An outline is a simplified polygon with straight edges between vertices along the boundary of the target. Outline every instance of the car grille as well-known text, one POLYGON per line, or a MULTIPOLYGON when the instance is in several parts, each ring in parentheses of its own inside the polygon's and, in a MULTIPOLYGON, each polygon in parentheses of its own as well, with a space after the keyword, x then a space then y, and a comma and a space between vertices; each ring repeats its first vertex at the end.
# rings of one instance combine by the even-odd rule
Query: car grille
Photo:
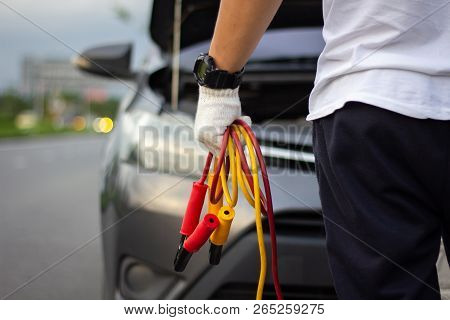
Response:
MULTIPOLYGON (((277 235, 296 237, 300 235, 304 237, 316 237, 325 238, 325 232, 321 213, 306 211, 293 211, 280 213, 276 220, 276 225, 277 235)), ((316 286, 282 285, 284 299, 295 300, 336 299, 336 293, 333 286, 316 286)), ((210 297, 210 299, 245 300, 254 299, 257 284, 238 282, 228 282, 219 287, 210 297)), ((264 288, 263 299, 276 299, 275 287, 269 283, 264 288)), ((267 220, 264 220, 263 227, 265 233, 269 232, 267 220)))
MULTIPOLYGON (((324 300, 336 299, 336 294, 333 287, 317 287, 295 286, 283 286, 283 298, 287 300, 313 300, 317 299, 324 300)), ((231 300, 251 300, 255 298, 256 282, 255 284, 241 283, 229 283, 222 286, 214 292, 210 299, 231 300)), ((277 299, 273 285, 265 285, 263 299, 277 299)))
MULTIPOLYGON (((323 219, 321 212, 305 211, 296 211, 282 212, 278 213, 276 219, 276 226, 277 234, 281 235, 292 236, 304 235, 312 236, 325 237, 325 230, 324 226, 323 219)), ((263 221, 264 230, 267 234, 269 232, 267 219, 263 221)))
MULTIPOLYGON (((276 223, 277 235, 296 237, 301 234, 304 237, 316 237, 325 238, 325 233, 323 219, 320 213, 305 211, 294 211, 280 214, 277 218, 276 223)), ((333 286, 318 286, 282 285, 284 299, 293 300, 309 300, 322 299, 327 300, 332 299, 336 299, 336 293, 333 286)), ((258 284, 234 282, 230 282, 222 285, 211 295, 210 299, 245 300, 255 299, 255 291, 258 284)), ((263 299, 276 299, 276 295, 274 286, 268 283, 264 289, 263 299)), ((269 232, 267 222, 267 220, 264 220, 263 226, 265 234, 269 232)))
POLYGON ((315 173, 315 159, 311 145, 299 144, 274 141, 259 139, 263 155, 267 166, 277 169, 287 169, 293 171, 299 171, 305 173, 315 173))

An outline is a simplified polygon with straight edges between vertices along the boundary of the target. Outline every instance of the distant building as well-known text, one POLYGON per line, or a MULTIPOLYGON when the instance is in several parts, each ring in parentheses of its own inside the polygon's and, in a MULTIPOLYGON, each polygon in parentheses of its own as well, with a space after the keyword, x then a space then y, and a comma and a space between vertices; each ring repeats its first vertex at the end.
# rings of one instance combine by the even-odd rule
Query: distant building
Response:
POLYGON ((93 76, 83 73, 75 68, 68 59, 40 59, 32 57, 28 57, 23 60, 21 68, 22 69, 21 92, 26 95, 32 97, 41 96, 44 94, 54 94, 60 92, 68 92, 80 94, 82 96, 90 96, 93 92, 97 95, 118 97, 124 93, 127 89, 125 85, 116 80, 93 76))

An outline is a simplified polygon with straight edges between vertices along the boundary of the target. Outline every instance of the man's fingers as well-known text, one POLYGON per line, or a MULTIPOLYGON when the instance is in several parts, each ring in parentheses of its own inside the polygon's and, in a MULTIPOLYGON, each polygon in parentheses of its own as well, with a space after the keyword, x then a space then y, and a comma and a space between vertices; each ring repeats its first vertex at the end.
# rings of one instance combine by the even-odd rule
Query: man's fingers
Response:
POLYGON ((244 121, 245 122, 250 126, 252 125, 252 121, 250 117, 248 116, 240 116, 239 119, 244 121))
POLYGON ((218 136, 210 135, 204 136, 206 135, 200 135, 198 140, 201 143, 212 153, 216 156, 218 156, 220 152, 220 146, 222 139, 223 136, 218 136))
POLYGON ((212 143, 209 141, 202 142, 208 150, 209 151, 215 156, 219 156, 220 152, 220 146, 216 145, 217 144, 212 143))
MULTIPOLYGON (((195 128, 194 133, 195 133, 194 137, 200 142, 211 152, 216 156, 219 155, 222 143, 223 135, 227 127, 226 126, 218 125, 219 126, 203 125, 205 126, 195 128)), ((250 126, 252 125, 251 117, 245 116, 241 116, 237 118, 245 122, 250 126)), ((226 122, 231 124, 233 117, 226 122)))

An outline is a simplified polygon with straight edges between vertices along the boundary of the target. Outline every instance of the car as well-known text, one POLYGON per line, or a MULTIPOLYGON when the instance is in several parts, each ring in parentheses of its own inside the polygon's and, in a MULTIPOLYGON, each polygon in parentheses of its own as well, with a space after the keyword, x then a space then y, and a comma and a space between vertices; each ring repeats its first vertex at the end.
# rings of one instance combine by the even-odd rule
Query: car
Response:
MULTIPOLYGON (((105 270, 104 297, 108 299, 254 299, 259 269, 259 258, 253 209, 242 199, 236 207, 236 217, 219 266, 210 266, 207 245, 192 257, 184 272, 175 272, 173 264, 180 238, 179 230, 193 182, 199 178, 207 151, 194 141, 192 128, 199 89, 191 72, 198 53, 207 52, 220 1, 201 0, 167 1, 154 0, 151 9, 149 35, 154 47, 138 70, 131 71, 132 44, 122 44, 97 47, 84 52, 74 61, 80 69, 90 73, 117 79, 130 89, 121 102, 114 129, 109 138, 102 165, 101 214, 105 270)), ((248 64, 240 90, 243 113, 250 116, 268 168, 273 197, 278 245, 279 275, 285 299, 335 299, 336 295, 327 259, 324 230, 312 149, 311 125, 306 120, 308 96, 313 86, 318 57, 324 45, 321 30, 323 22, 321 1, 285 0, 248 64)), ((275 291, 269 271, 263 298, 275 299, 275 291)), ((264 219, 265 244, 269 247, 268 228, 264 219)))

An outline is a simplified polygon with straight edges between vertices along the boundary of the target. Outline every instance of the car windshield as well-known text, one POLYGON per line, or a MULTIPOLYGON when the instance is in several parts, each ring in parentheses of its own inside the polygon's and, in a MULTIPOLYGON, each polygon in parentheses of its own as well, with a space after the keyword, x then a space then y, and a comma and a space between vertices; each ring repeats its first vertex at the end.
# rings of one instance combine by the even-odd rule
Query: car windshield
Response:
MULTIPOLYGON (((324 42, 321 31, 322 27, 313 27, 311 28, 302 28, 280 29, 268 30, 265 34, 252 56, 249 63, 257 61, 271 60, 275 60, 318 57, 324 46, 324 42)), ((192 70, 194 62, 199 53, 208 51, 210 41, 205 41, 188 47, 182 50, 180 57, 180 66, 181 70, 189 72, 192 70)))

